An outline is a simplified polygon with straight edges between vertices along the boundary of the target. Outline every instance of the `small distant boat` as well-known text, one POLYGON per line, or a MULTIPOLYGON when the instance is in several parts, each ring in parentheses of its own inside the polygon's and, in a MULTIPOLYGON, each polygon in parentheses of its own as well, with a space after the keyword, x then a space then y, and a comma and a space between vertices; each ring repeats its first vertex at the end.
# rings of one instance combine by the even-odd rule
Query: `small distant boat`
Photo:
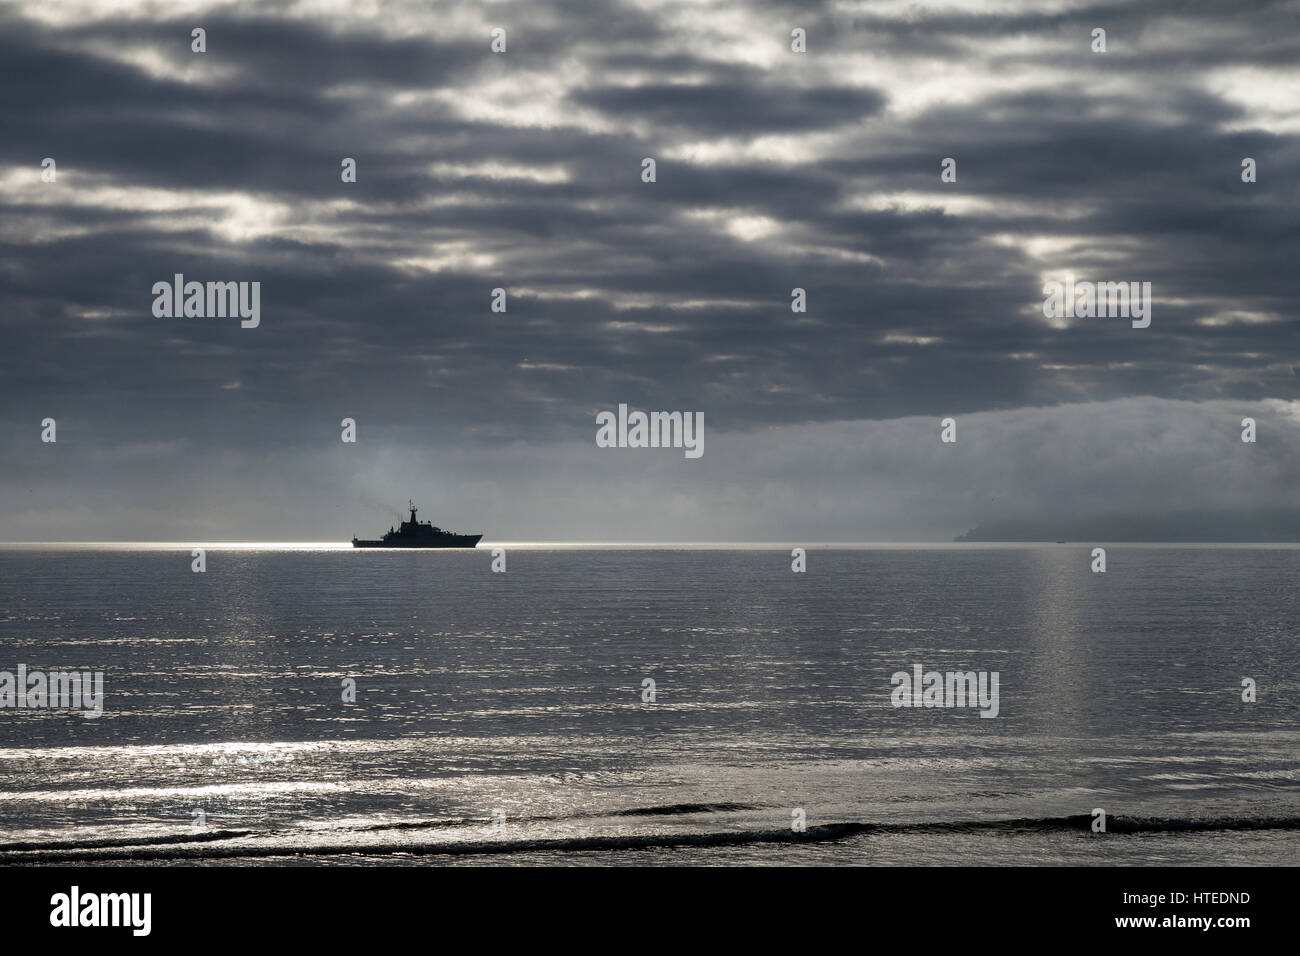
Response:
POLYGON ((1064 540, 1058 540, 1054 543, 1061 544, 1068 543, 1064 540))
POLYGON ((358 548, 475 548, 482 534, 460 534, 443 530, 426 522, 418 522, 416 516, 418 509, 409 500, 410 520, 402 522, 396 529, 392 528, 380 540, 363 540, 353 537, 352 546, 358 548))

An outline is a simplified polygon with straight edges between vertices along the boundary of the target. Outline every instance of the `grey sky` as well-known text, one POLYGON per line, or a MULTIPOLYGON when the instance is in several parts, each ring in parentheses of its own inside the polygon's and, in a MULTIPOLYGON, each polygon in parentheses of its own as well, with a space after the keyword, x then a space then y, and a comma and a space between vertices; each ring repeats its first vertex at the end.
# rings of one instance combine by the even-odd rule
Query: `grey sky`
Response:
POLYGON ((0 539, 323 539, 378 532, 408 496, 435 522, 500 540, 786 540, 947 539, 981 521, 1015 513, 1298 506, 1297 249, 1300 244, 1300 3, 624 3, 154 3, 53 0, 0 6, 0 539), (1154 320, 1146 330, 1115 319, 1044 320, 1042 282, 1069 272, 1083 279, 1152 282, 1154 320), (594 414, 619 405, 704 412, 706 453, 596 449, 594 414), (181 271, 187 279, 261 281, 261 327, 226 319, 153 317, 151 286, 181 271), (939 444, 939 417, 958 418, 958 445, 939 444), (1239 442, 1241 417, 1259 418, 1258 444, 1239 442), (341 418, 358 420, 359 443, 339 442, 341 418), (58 420, 58 444, 40 443, 42 418, 58 420), (507 53, 489 52, 491 28, 507 29, 507 53), (341 158, 357 158, 358 182, 340 182, 341 158), (957 159, 958 182, 940 183, 941 158, 957 159), (808 290, 808 314, 789 310, 794 286, 808 290), (496 286, 508 289, 508 313, 488 311, 496 286), (791 28, 807 30, 808 53, 790 52, 791 28), (206 28, 208 53, 190 52, 193 27, 206 28), (56 158, 59 181, 42 184, 40 161, 56 158), (645 156, 657 159, 657 183, 639 181, 645 156), (1240 181, 1245 156, 1258 161, 1258 183, 1240 181), (1093 28, 1107 30, 1107 53, 1090 52, 1093 28))

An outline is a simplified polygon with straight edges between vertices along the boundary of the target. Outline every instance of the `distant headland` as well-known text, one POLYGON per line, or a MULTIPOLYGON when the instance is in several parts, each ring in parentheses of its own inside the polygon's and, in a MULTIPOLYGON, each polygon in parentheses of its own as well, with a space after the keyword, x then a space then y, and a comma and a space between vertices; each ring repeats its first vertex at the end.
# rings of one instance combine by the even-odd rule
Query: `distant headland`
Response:
POLYGON ((957 542, 1021 542, 1106 541, 1192 543, 1285 543, 1300 542, 1300 509, 1239 509, 1210 511, 1186 510, 1157 513, 1114 513, 1087 517, 1009 518, 986 521, 953 539, 957 542))

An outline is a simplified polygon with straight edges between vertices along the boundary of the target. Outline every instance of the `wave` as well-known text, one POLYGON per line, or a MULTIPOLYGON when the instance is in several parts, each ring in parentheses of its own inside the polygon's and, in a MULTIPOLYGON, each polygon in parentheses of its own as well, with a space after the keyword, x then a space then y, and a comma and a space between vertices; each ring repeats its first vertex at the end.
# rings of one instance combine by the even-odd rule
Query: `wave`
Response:
POLYGON ((246 830, 218 830, 198 833, 131 838, 107 838, 70 841, 26 842, 0 843, 0 852, 41 851, 68 849, 104 849, 118 847, 130 847, 173 844, 197 843, 256 835, 258 831, 246 830))
POLYGON ((680 815, 725 812, 750 811, 758 810, 763 808, 755 805, 736 803, 720 803, 712 804, 690 803, 684 803, 644 808, 635 808, 618 811, 612 815, 623 816, 680 815))
MULTIPOLYGON (((838 841, 861 835, 1004 832, 1089 832, 1094 818, 1082 815, 986 820, 879 823, 851 821, 808 826, 802 833, 784 828, 564 836, 511 836, 508 831, 490 838, 450 842, 444 838, 380 843, 368 842, 362 834, 388 830, 443 832, 449 827, 483 827, 491 821, 479 819, 426 820, 380 824, 334 831, 300 829, 267 831, 231 830, 157 837, 0 844, 0 865, 113 861, 198 861, 242 858, 421 855, 432 856, 464 856, 536 852, 573 852, 732 846, 771 843, 813 843, 838 841)), ((1300 817, 1230 817, 1207 819, 1108 816, 1106 834, 1171 833, 1254 830, 1300 830, 1300 817)), ((568 817, 511 818, 513 825, 588 818, 643 817, 732 812, 758 809, 748 804, 678 804, 568 817)))

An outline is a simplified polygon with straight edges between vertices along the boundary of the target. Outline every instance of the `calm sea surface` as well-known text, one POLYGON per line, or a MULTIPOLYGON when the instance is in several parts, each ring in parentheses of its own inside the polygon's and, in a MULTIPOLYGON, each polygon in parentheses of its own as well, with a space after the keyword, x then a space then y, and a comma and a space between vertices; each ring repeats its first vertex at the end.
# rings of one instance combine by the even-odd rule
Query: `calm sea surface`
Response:
POLYGON ((192 573, 189 548, 0 548, 0 671, 103 671, 104 715, 92 719, 70 710, 0 709, 0 863, 105 860, 121 863, 668 864, 1293 864, 1300 860, 1300 548, 1109 547, 1107 574, 1092 574, 1088 546, 809 548, 807 574, 792 574, 789 549, 507 549, 507 573, 493 573, 491 551, 208 549, 205 573, 192 573), (923 669, 998 672, 999 715, 989 720, 970 708, 894 708, 890 675, 923 669), (1242 679, 1257 681, 1257 702, 1242 702, 1242 679), (1091 832, 1094 808, 1106 811, 1107 833, 1091 832), (655 681, 655 702, 642 701, 644 679, 655 681), (355 680, 355 702, 344 702, 344 680, 355 680))

